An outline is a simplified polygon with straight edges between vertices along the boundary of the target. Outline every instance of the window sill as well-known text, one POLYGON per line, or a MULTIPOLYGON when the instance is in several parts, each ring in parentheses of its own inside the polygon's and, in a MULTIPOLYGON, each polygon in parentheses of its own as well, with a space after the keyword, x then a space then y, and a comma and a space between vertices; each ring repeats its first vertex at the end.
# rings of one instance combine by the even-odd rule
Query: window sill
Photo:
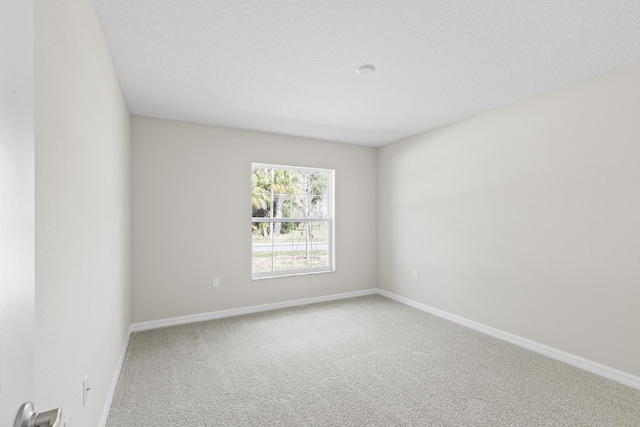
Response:
POLYGON ((293 272, 289 272, 282 274, 277 274, 261 276, 252 276, 252 280, 259 280, 268 279, 283 278, 295 276, 301 276, 321 274, 328 273, 334 273, 336 269, 325 269, 321 270, 313 271, 293 272))

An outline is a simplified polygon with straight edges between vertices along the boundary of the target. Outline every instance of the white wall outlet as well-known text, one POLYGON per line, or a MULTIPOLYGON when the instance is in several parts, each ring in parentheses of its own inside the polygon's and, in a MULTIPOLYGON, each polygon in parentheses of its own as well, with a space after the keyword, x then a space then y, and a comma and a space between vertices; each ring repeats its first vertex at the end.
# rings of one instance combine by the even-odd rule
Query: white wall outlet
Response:
POLYGON ((418 279, 418 270, 413 270, 412 275, 413 275, 413 279, 416 280, 418 279))
POLYGON ((213 279, 212 286, 214 288, 216 288, 220 286, 220 281, 218 277, 214 277, 213 279))
POLYGON ((85 406, 88 400, 88 393, 90 389, 88 379, 88 374, 84 376, 83 383, 83 406, 85 406))

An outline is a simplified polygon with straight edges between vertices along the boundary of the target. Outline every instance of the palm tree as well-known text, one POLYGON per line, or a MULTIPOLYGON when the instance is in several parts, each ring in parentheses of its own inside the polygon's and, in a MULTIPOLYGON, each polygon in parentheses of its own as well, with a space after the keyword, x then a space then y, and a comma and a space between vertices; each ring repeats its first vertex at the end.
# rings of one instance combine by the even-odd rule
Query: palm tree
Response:
POLYGON ((265 169, 254 168, 252 172, 252 206, 255 212, 257 210, 267 210, 270 202, 270 176, 265 169))
MULTIPOLYGON (((253 168, 252 173, 252 217, 268 217, 269 215, 271 194, 271 181, 269 169, 253 168)), ((268 223, 263 222, 259 223, 253 223, 252 227, 254 231, 260 230, 263 235, 268 232, 268 223)))

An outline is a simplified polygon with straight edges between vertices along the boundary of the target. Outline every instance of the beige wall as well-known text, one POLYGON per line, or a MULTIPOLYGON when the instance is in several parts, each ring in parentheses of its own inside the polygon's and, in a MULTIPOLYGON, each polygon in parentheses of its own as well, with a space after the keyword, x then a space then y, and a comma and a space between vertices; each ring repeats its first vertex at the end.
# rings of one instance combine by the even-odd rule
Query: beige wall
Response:
POLYGON ((640 65, 636 65, 380 148, 378 155, 379 212, 379 283, 381 288, 434 307, 485 324, 635 375, 640 375, 640 221, 640 65), (420 271, 418 280, 412 279, 412 269, 420 271))
POLYGON ((226 309, 367 289, 376 286, 376 248, 375 176, 376 152, 373 148, 135 116, 132 120, 132 258, 133 322, 140 322, 226 309), (336 169, 336 272, 274 279, 251 280, 250 205, 251 162, 259 162, 336 169), (220 277, 221 287, 214 289, 211 285, 212 277, 220 277))
POLYGON ((36 0, 35 4, 36 152, 35 166, 36 242, 36 408, 42 410, 62 406, 64 420, 70 413, 70 426, 97 426, 98 424, 130 321, 129 236, 129 117, 92 2, 88 0, 36 0), (82 407, 82 381, 85 374, 89 375, 91 389, 87 405, 82 407))

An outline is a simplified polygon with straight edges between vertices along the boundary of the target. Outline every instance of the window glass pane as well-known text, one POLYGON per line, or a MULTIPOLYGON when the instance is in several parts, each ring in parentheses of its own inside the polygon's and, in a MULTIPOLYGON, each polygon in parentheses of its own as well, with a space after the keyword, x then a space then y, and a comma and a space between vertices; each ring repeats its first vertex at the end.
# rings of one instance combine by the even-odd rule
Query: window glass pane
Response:
POLYGON ((321 196, 309 196, 309 218, 328 218, 328 210, 327 197, 321 196))
POLYGON ((306 218, 305 210, 307 195, 293 195, 290 201, 290 205, 289 209, 290 215, 289 217, 294 218, 306 218))
POLYGON ((257 222, 252 224, 252 272, 256 273, 272 271, 272 252, 273 244, 271 236, 269 232, 271 224, 267 222, 257 222))
POLYGON ((252 244, 263 244, 267 243, 270 247, 271 241, 271 235, 270 230, 271 224, 268 222, 252 222, 252 244))
POLYGON ((273 218, 287 218, 291 217, 292 196, 288 194, 274 194, 274 202, 273 206, 274 211, 273 218))
POLYGON ((311 268, 328 266, 328 224, 315 222, 304 222, 299 224, 298 228, 296 231, 297 239, 294 243, 294 262, 295 268, 311 268))
POLYGON ((303 251, 296 251, 296 254, 294 260, 294 268, 297 269, 302 269, 311 268, 311 265, 312 266, 310 257, 306 256, 303 251))
POLYGON ((273 190, 274 194, 279 195, 288 195, 292 194, 295 188, 295 184, 297 183, 298 179, 296 175, 296 171, 287 170, 281 169, 272 169, 272 180, 273 190))
POLYGON ((253 246, 252 263, 252 271, 255 273, 268 272, 272 271, 272 254, 271 250, 264 250, 264 248, 257 247, 253 246))
POLYGON ((329 231, 328 226, 328 222, 312 222, 310 226, 311 230, 311 235, 314 243, 328 243, 328 233, 329 231))
POLYGON ((252 217, 270 217, 270 212, 272 200, 271 191, 271 175, 268 169, 255 167, 252 170, 252 217))
POLYGON ((325 267, 329 265, 328 258, 329 241, 328 237, 329 225, 327 222, 313 222, 311 225, 311 231, 313 242, 310 252, 311 262, 313 268, 320 267, 325 267))
POLYGON ((292 229, 294 224, 289 222, 274 222, 273 255, 273 271, 289 270, 293 269, 293 261, 294 253, 292 240, 293 242, 294 233, 292 229))

